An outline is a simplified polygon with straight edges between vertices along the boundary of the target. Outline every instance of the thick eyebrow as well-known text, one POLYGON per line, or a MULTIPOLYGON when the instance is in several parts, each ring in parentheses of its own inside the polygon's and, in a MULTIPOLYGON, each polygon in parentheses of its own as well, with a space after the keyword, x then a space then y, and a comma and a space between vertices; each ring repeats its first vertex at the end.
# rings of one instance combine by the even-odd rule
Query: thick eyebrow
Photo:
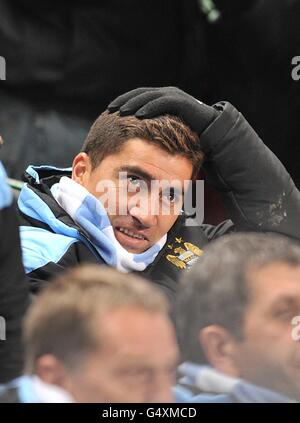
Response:
POLYGON ((295 310, 299 310, 300 305, 300 301, 292 296, 286 295, 280 296, 282 297, 277 298, 270 302, 266 308, 264 312, 268 315, 274 314, 273 313, 282 307, 286 307, 290 309, 292 311, 296 313, 299 313, 295 310))
POLYGON ((126 165, 118 168, 116 171, 117 174, 121 172, 126 172, 129 174, 133 174, 138 177, 139 177, 143 180, 148 183, 152 181, 150 180, 155 180, 155 177, 149 173, 140 168, 141 167, 135 166, 126 165))
POLYGON ((297 299, 292 296, 284 295, 284 296, 277 298, 271 305, 271 307, 276 307, 284 305, 286 306, 294 307, 298 306, 299 302, 297 299))

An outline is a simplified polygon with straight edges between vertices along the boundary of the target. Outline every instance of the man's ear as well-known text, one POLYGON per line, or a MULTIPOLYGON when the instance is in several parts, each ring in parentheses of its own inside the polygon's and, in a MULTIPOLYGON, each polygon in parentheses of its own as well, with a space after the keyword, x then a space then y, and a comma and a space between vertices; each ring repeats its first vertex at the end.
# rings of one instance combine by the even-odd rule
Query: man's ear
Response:
POLYGON ((46 383, 55 385, 60 387, 68 391, 68 374, 63 364, 54 355, 50 354, 46 354, 37 359, 35 367, 35 373, 40 379, 46 383))
POLYGON ((217 370, 224 373, 229 376, 234 377, 240 377, 240 373, 235 359, 237 352, 237 341, 224 327, 216 325, 210 325, 201 330, 199 334, 199 341, 209 364, 217 370))
POLYGON ((80 152, 80 153, 76 155, 73 161, 72 168, 72 179, 78 183, 84 186, 86 186, 87 183, 89 179, 92 169, 91 162, 89 157, 86 153, 82 152, 80 152))

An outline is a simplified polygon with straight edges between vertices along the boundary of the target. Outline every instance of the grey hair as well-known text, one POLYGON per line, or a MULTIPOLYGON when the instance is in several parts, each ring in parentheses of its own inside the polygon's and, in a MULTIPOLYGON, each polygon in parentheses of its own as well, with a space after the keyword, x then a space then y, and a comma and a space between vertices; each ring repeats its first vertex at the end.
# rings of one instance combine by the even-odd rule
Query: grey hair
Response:
POLYGON ((257 270, 275 262, 285 263, 292 266, 300 266, 300 246, 284 236, 272 234, 244 233, 237 233, 225 236, 209 244, 203 255, 189 272, 185 273, 180 283, 175 309, 177 334, 183 360, 192 361, 198 363, 206 362, 206 358, 201 348, 199 340, 199 334, 202 329, 210 325, 219 325, 225 328, 239 340, 243 335, 243 322, 245 309, 251 297, 251 271, 257 270))

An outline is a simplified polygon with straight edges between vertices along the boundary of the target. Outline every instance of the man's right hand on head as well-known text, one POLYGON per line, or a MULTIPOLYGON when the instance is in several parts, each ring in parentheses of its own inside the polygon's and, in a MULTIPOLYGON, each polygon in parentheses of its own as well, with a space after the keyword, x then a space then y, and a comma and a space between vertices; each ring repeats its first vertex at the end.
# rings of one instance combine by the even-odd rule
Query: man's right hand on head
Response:
POLYGON ((114 112, 119 111, 121 116, 130 115, 134 115, 139 118, 152 118, 164 114, 168 114, 177 116, 183 120, 191 129, 200 135, 218 115, 218 111, 213 107, 207 105, 199 101, 190 95, 175 87, 164 87, 160 88, 154 87, 148 87, 144 88, 139 88, 128 92, 118 97, 109 104, 108 108, 109 112, 114 112))

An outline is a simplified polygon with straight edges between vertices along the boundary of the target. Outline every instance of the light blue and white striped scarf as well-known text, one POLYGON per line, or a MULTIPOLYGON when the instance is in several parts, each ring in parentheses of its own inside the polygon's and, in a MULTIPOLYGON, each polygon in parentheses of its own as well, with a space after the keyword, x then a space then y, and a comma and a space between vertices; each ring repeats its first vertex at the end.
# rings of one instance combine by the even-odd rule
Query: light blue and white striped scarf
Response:
POLYGON ((7 183, 7 177, 6 172, 1 162, 0 163, 0 209, 2 209, 8 207, 12 204, 13 200, 12 192, 7 183))
POLYGON ((89 234, 95 247, 105 262, 109 265, 123 272, 136 271, 143 271, 147 266, 153 262, 155 258, 166 242, 167 235, 163 236, 159 241, 143 253, 137 254, 130 253, 124 248, 120 244, 115 237, 113 229, 106 211, 101 202, 94 196, 87 191, 87 189, 70 178, 63 176, 58 183, 53 185, 51 189, 52 194, 61 207, 71 216, 73 220, 89 234))

